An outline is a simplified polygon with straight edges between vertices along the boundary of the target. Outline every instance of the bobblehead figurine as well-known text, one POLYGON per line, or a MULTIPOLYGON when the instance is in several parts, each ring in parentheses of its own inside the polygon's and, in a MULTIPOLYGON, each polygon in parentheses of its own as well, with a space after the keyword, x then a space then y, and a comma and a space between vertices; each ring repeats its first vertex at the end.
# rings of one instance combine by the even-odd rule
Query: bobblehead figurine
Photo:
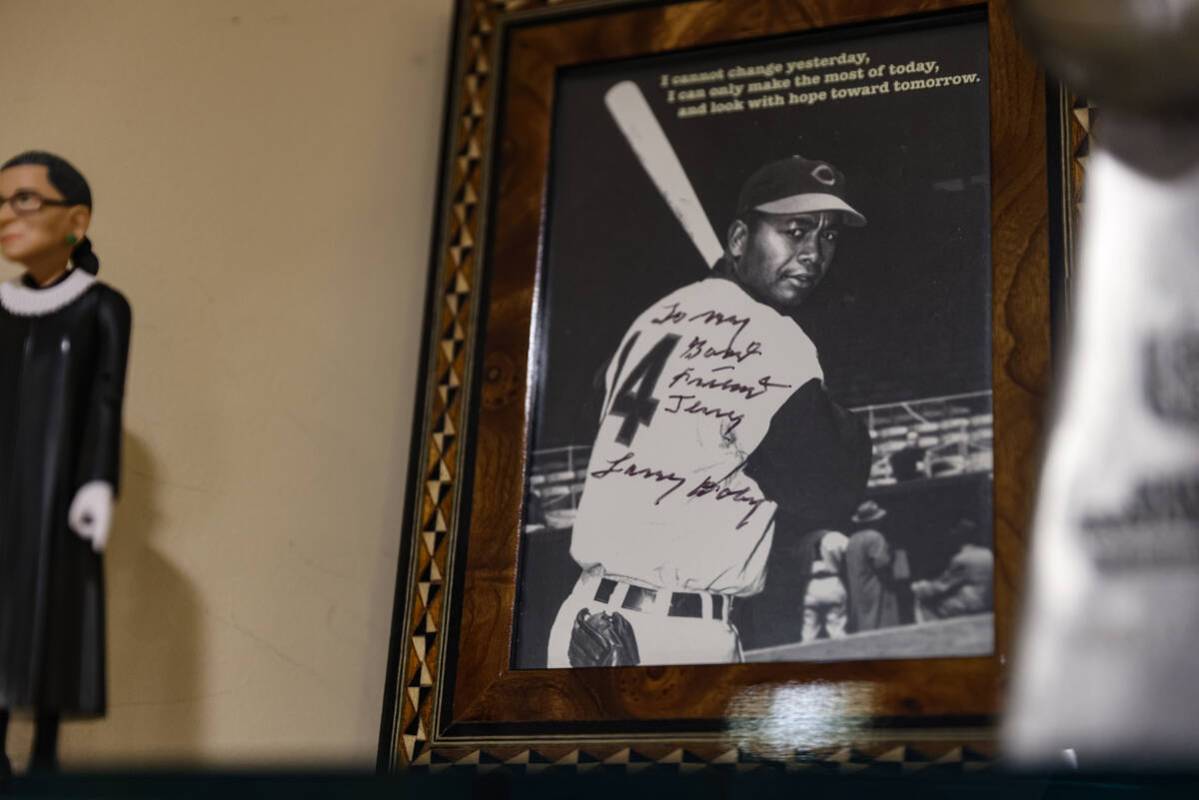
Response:
POLYGON ((12 772, 4 748, 10 712, 28 713, 36 720, 31 769, 51 770, 56 768, 59 719, 102 717, 106 704, 104 596, 101 553, 106 543, 118 487, 123 393, 131 322, 131 309, 120 293, 96 280, 99 262, 86 235, 92 212, 92 195, 84 177, 63 158, 37 151, 19 155, 0 166, 0 254, 25 268, 24 276, 0 285, 0 775, 12 772))

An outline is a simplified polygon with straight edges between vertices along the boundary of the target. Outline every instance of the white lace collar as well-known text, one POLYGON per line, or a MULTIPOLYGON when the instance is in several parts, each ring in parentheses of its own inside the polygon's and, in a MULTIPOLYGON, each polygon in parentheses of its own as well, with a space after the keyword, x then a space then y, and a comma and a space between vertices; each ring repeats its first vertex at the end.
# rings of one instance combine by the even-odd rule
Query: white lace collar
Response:
POLYGON ((94 284, 96 280, 94 276, 82 269, 74 269, 65 279, 51 287, 44 289, 33 289, 25 285, 20 277, 0 285, 0 306, 12 314, 19 316, 41 316, 53 313, 65 307, 78 298, 94 284))

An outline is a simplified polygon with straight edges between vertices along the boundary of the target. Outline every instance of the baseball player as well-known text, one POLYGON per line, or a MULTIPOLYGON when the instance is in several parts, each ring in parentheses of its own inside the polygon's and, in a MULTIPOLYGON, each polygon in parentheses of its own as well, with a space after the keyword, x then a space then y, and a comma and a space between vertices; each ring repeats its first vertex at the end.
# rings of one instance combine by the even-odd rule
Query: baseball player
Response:
MULTIPOLYGON (((762 592, 779 514, 830 528, 850 514, 863 493, 870 463, 870 442, 864 426, 827 397, 817 348, 789 314, 811 294, 830 269, 841 227, 865 225, 865 218, 846 201, 844 176, 829 163, 793 156, 763 166, 744 183, 722 257, 709 277, 676 290, 645 310, 626 332, 606 370, 601 421, 572 535, 571 554, 584 571, 554 620, 548 644, 547 666, 719 663, 741 660, 738 633, 729 618, 733 600, 762 592)), ((790 605, 798 614, 802 594, 790 605)))
POLYGON ((839 531, 830 531, 820 538, 818 555, 813 564, 812 571, 803 602, 803 624, 802 641, 809 642, 821 638, 841 638, 845 636, 848 617, 848 594, 845 583, 842 579, 849 538, 839 531))

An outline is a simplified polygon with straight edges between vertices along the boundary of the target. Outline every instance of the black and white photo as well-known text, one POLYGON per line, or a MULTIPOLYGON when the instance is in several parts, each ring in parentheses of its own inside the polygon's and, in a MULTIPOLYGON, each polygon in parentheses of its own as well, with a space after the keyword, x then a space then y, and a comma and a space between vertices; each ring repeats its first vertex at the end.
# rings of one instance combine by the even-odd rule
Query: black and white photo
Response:
POLYGON ((549 668, 987 655, 993 642, 990 185, 986 26, 961 22, 861 36, 850 30, 563 70, 558 76, 531 365, 529 455, 520 546, 513 667, 549 668))

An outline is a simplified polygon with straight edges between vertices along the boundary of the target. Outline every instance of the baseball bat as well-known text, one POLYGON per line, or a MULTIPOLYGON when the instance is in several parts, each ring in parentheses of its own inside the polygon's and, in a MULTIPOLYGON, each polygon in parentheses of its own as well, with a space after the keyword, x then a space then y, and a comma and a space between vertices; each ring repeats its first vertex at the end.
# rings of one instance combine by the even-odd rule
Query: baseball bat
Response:
POLYGON ((723 247, 703 209, 698 197, 671 144, 638 86, 630 81, 623 81, 610 88, 605 96, 605 104, 651 180, 710 269, 723 254, 723 247))

